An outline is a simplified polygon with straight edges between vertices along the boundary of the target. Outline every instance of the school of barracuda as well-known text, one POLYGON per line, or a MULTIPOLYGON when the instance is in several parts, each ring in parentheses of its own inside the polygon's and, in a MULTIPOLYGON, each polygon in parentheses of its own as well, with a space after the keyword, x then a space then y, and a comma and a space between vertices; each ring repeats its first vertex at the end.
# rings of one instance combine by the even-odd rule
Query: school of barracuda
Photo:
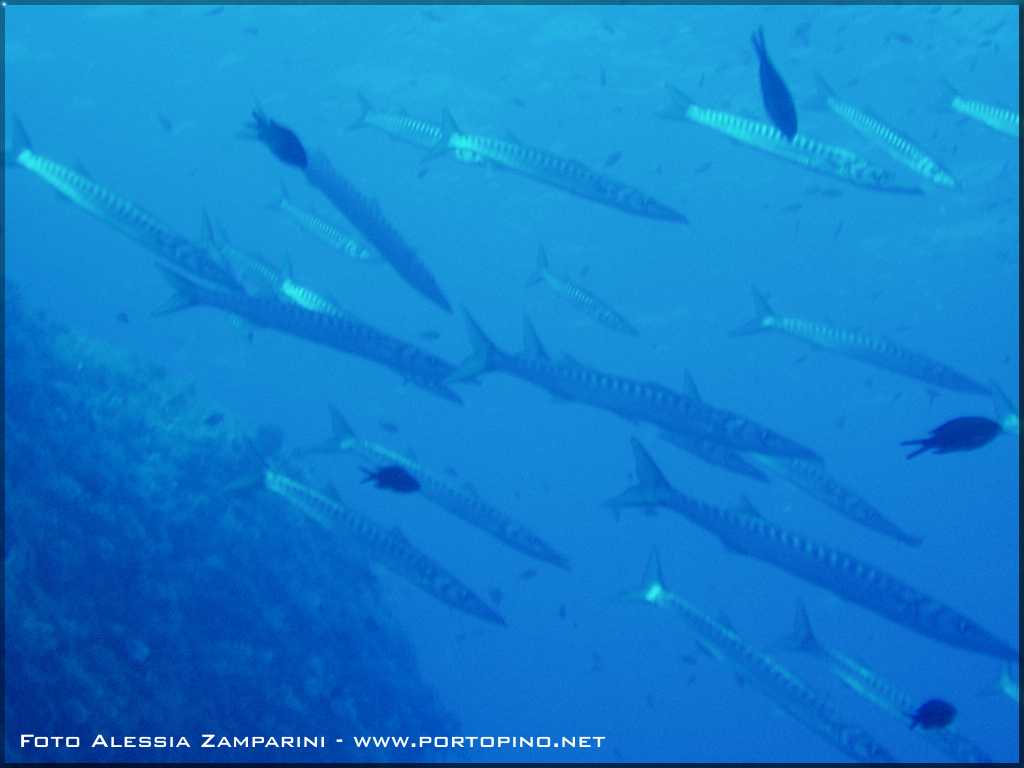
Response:
MULTIPOLYGON (((10 117, 5 163, 28 172, 78 207, 133 240, 154 256, 174 294, 160 315, 204 305, 226 312, 251 327, 271 329, 390 369, 425 391, 458 406, 462 382, 482 383, 497 371, 566 400, 609 412, 633 423, 654 425, 663 441, 741 478, 763 483, 779 477, 847 521, 904 545, 908 557, 916 557, 922 538, 833 476, 819 452, 700 394, 688 371, 680 390, 634 374, 603 370, 569 356, 550 357, 530 319, 524 319, 522 350, 506 351, 490 338, 468 309, 461 310, 471 351, 463 361, 449 361, 358 318, 326 287, 302 285, 264 256, 239 250, 204 212, 203 238, 194 240, 174 231, 130 200, 33 146, 19 115, 10 117)), ((816 541, 762 515, 740 491, 730 506, 717 506, 677 491, 639 440, 633 439, 636 484, 605 502, 614 510, 662 508, 713 534, 730 553, 785 571, 928 641, 991 657, 1005 695, 1019 702, 1018 650, 1014 645, 971 619, 966 612, 829 543, 816 541)), ((777 167, 778 174, 808 171, 878 194, 945 194, 961 185, 949 169, 887 122, 831 88, 819 74, 817 106, 891 156, 894 166, 879 166, 853 149, 801 133, 789 93, 767 55, 763 31, 753 39, 761 64, 761 86, 770 122, 695 103, 674 83, 667 84, 667 105, 650 105, 650 117, 681 121, 680 131, 706 129, 732 139, 736 152, 764 154, 796 165, 777 167)), ((785 666, 785 652, 800 651, 816 659, 858 695, 904 724, 919 701, 854 657, 818 640, 800 603, 793 635, 770 652, 755 648, 727 624, 668 588, 655 552, 640 588, 628 598, 674 614, 710 653, 785 712, 854 761, 896 761, 890 751, 785 666)), ((345 259, 378 262, 444 313, 453 308, 428 264, 388 217, 385 209, 330 163, 332 148, 310 149, 285 115, 270 116, 257 106, 246 129, 261 148, 252 162, 278 161, 289 176, 268 207, 345 259), (285 186, 304 182, 334 208, 325 216, 294 203, 285 186)), ((425 156, 513 174, 635 217, 635 226, 691 226, 675 203, 660 201, 633 185, 576 161, 512 139, 464 132, 443 104, 438 106, 439 121, 377 108, 361 93, 351 130, 372 129, 411 147, 425 156)), ((254 455, 253 484, 277 496, 317 525, 358 542, 372 560, 451 608, 492 624, 506 626, 503 615, 402 533, 349 506, 334 489, 314 489, 277 462, 254 455)), ((1019 436, 1019 414, 1010 399, 987 377, 976 378, 873 332, 836 327, 819 320, 778 314, 755 287, 755 317, 730 332, 736 337, 773 332, 864 364, 941 388, 990 399, 995 407, 994 433, 1019 436)), ((293 452, 292 463, 314 454, 351 454, 377 467, 398 466, 429 501, 527 559, 568 570, 571 558, 560 547, 478 494, 392 447, 359 437, 336 406, 329 405, 330 433, 323 443, 293 452)), ((636 338, 643 329, 551 264, 540 243, 530 284, 542 284, 566 304, 608 330, 636 338)), ((947 112, 976 121, 981 129, 1019 137, 1019 114, 960 93, 945 83, 947 112)), ((985 762, 989 757, 953 725, 920 733, 957 762, 985 762)), ((986 440, 941 428, 919 443, 941 452, 972 449, 986 440)))

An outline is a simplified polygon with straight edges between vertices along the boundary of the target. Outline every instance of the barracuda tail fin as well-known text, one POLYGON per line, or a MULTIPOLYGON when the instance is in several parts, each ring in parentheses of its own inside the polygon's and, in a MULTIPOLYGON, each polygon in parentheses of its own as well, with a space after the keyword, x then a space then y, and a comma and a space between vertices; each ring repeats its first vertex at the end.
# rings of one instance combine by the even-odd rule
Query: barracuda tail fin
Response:
POLYGON ((535 359, 545 360, 549 359, 546 351, 538 335, 534 326, 528 317, 524 317, 523 330, 523 356, 529 359, 535 359))
POLYGON ((22 151, 32 149, 32 145, 25 128, 18 115, 12 115, 9 121, 10 129, 10 136, 5 142, 4 150, 5 156, 5 166, 11 166, 16 165, 18 158, 22 151))
POLYGON ((833 98, 837 95, 820 73, 815 73, 815 77, 816 89, 814 95, 805 102, 804 107, 811 110, 824 111, 828 109, 828 105, 829 99, 833 98))
POLYGON ((544 276, 548 269, 548 259, 543 245, 539 245, 535 270, 528 278, 526 282, 527 287, 531 286, 543 281, 544 276))
POLYGON ((994 379, 989 379, 989 385, 992 396, 996 419, 1002 427, 1005 432, 1016 435, 1020 434, 1018 410, 1013 405, 1004 391, 994 379))
POLYGON ((755 317, 730 332, 730 336, 734 337, 753 334, 761 332, 767 329, 771 321, 775 316, 774 311, 763 294, 756 287, 751 289, 755 305, 755 317))
POLYGON ((359 104, 360 112, 358 116, 353 122, 348 125, 346 130, 354 130, 362 127, 366 125, 366 119, 369 114, 374 111, 374 107, 367 97, 359 90, 356 94, 359 104))
POLYGON ((174 293, 164 304, 152 312, 152 316, 157 317, 171 314, 200 305, 199 290, 201 286, 190 278, 158 262, 157 266, 171 284, 174 293))
POLYGON ((472 348, 470 356, 466 358, 456 370, 445 379, 444 383, 446 384, 473 379, 480 374, 493 369, 496 358, 500 353, 496 346, 486 335, 467 310, 463 309, 464 319, 466 324, 467 332, 472 348))
POLYGON ((671 84, 666 83, 666 89, 669 95, 670 103, 658 111, 657 115, 662 118, 676 120, 683 120, 688 119, 688 110, 693 104, 692 99, 679 89, 671 84))
POLYGON ((673 490, 659 468, 654 462, 651 456, 635 437, 630 439, 634 454, 637 483, 622 493, 604 502, 604 506, 617 510, 622 508, 635 507, 653 508, 658 506, 659 500, 664 493, 673 490))
POLYGON ((461 132, 450 111, 445 107, 442 112, 441 137, 434 146, 428 149, 421 162, 425 163, 430 161, 447 153, 450 141, 453 135, 461 132))
POLYGON ((773 643, 772 650, 779 651, 793 651, 806 653, 814 655, 819 655, 824 652, 824 648, 815 635, 810 624, 808 615, 803 601, 798 599, 796 603, 796 609, 793 626, 790 633, 773 643))

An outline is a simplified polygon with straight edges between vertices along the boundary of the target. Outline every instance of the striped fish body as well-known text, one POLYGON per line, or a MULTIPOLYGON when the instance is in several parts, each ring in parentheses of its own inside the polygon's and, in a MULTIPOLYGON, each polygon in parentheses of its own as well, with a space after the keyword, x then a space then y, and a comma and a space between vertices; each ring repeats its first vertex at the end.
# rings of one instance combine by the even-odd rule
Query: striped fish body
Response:
POLYGON ((234 288, 239 285, 232 274, 219 263, 203 248, 189 240, 178 235, 145 210, 68 167, 23 147, 16 153, 15 162, 35 175, 77 206, 148 249, 169 266, 186 271, 198 278, 226 287, 234 288))
POLYGON ((647 195, 638 189, 598 173, 578 161, 558 156, 542 150, 517 143, 480 135, 453 132, 449 134, 447 148, 468 157, 481 159, 498 167, 510 170, 583 198, 589 199, 632 214, 650 218, 673 221, 687 221, 683 215, 647 195))
POLYGON ((762 321, 765 328, 776 330, 817 346, 863 362, 938 386, 952 390, 978 394, 989 394, 989 388, 944 364, 914 352, 884 338, 830 326, 805 319, 781 316, 768 316, 762 321))
POLYGON ((693 122, 724 134, 743 144, 854 185, 880 191, 903 193, 920 193, 920 188, 904 186, 888 171, 872 164, 851 151, 820 142, 798 133, 790 141, 774 126, 729 113, 689 104, 685 110, 685 116, 693 122))
POLYGON ((419 482, 421 494, 439 506, 447 510, 467 523, 488 533, 512 548, 531 557, 565 568, 567 564, 566 558, 555 550, 534 533, 488 504, 475 493, 454 486, 435 473, 428 470, 411 458, 382 445, 354 437, 349 437, 341 442, 341 448, 355 453, 372 462, 400 465, 419 482))
POLYGON ((956 181, 949 172, 906 138, 867 112, 832 96, 827 96, 826 102, 831 111, 868 139, 882 147, 893 159, 907 167, 918 175, 939 186, 950 188, 956 187, 956 181))
POLYGON ((553 273, 548 269, 542 269, 540 274, 544 281, 558 295, 584 312, 598 322, 611 330, 633 336, 640 335, 635 327, 609 305, 581 287, 568 279, 553 273))
POLYGON ((974 100, 965 99, 957 95, 952 97, 951 106, 953 110, 979 122, 1003 134, 1019 138, 1019 113, 974 100))
POLYGON ((426 298, 450 313, 451 308, 432 273, 414 250, 401 236, 385 217, 379 205, 373 200, 365 196, 346 179, 335 171, 326 157, 321 153, 315 153, 310 159, 305 172, 307 181, 328 198, 335 207, 352 225, 383 259, 388 262, 405 282, 426 298))
POLYGON ((273 329, 374 362, 394 370, 404 378, 443 398, 459 403, 462 399, 442 382, 455 370, 453 366, 429 352, 390 336, 346 313, 342 315, 311 310, 292 302, 283 302, 273 296, 253 296, 240 291, 210 290, 196 283, 185 283, 179 278, 175 283, 181 293, 193 303, 213 306, 239 316, 254 325, 273 329))
POLYGON ((635 380, 607 373, 569 361, 559 363, 543 358, 506 355, 502 354, 494 360, 495 367, 547 390, 558 396, 614 412, 626 418, 652 423, 668 431, 704 437, 737 450, 755 450, 766 453, 815 457, 814 452, 741 416, 716 408, 655 383, 635 380))
POLYGON ((312 213, 304 210, 296 206, 287 199, 281 199, 279 203, 280 210, 284 213, 303 230, 311 234, 334 250, 353 260, 362 261, 372 261, 380 259, 371 249, 357 239, 348 235, 333 225, 312 213))
POLYGON ((842 551, 821 544, 787 530, 743 509, 726 509, 699 502, 671 488, 661 488, 656 496, 656 502, 680 513, 695 523, 717 535, 726 546, 740 553, 772 564, 916 632, 956 647, 1005 659, 1016 659, 1017 651, 991 634, 966 616, 922 593, 892 576, 842 551))
POLYGON ((423 148, 432 149, 442 141, 444 137, 441 126, 437 124, 415 118, 404 114, 380 112, 370 109, 361 117, 364 123, 380 130, 389 136, 402 142, 423 148))
POLYGON ((751 647, 731 629, 703 614, 683 599, 657 585, 653 585, 644 596, 647 602, 670 609, 719 657, 732 666, 744 681, 757 689, 795 719, 855 760, 866 762, 887 762, 895 759, 862 727, 845 722, 826 700, 770 656, 751 647))
POLYGON ((413 546, 397 528, 387 529, 335 499, 330 498, 280 474, 267 470, 264 479, 265 487, 305 513, 319 524, 331 529, 340 524, 348 535, 355 537, 371 558, 445 604, 483 620, 503 625, 505 620, 441 565, 413 546))
POLYGON ((821 463, 799 459, 756 455, 747 456, 754 463, 769 470, 854 522, 909 545, 918 546, 923 539, 905 531, 891 521, 860 495, 842 485, 829 474, 821 463))

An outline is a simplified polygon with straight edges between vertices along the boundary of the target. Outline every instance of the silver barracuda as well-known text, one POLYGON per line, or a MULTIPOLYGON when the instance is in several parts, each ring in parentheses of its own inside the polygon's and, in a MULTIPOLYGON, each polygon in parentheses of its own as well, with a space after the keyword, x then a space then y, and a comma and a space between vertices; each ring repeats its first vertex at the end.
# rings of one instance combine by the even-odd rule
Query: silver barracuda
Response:
POLYGON ((264 472, 263 483, 265 488, 281 497, 317 523, 330 530, 339 530, 344 535, 353 537, 372 559, 436 599, 458 610, 488 622, 505 625, 503 618, 445 568, 411 544, 399 528, 386 528, 351 508, 341 500, 318 492, 278 472, 268 469, 264 472))
POLYGON ((549 286, 555 294, 561 297, 609 329, 632 336, 640 335, 633 325, 609 305, 564 276, 553 273, 550 269, 545 249, 540 247, 538 253, 536 269, 527 282, 527 286, 542 282, 549 286))
POLYGON ((637 484, 605 504, 614 509, 637 507, 650 508, 659 506, 671 509, 714 534, 732 551, 768 563, 859 605, 912 631, 958 648, 1007 660, 1016 660, 1019 652, 958 611, 941 603, 889 574, 842 551, 814 541, 766 520, 747 501, 735 508, 720 508, 691 498, 673 488, 641 444, 633 438, 632 443, 636 465, 637 484))
POLYGON ((12 143, 5 149, 6 163, 26 169, 79 208, 89 213, 154 253, 167 266, 188 272, 196 278, 230 288, 237 288, 238 284, 231 272, 202 248, 176 233, 147 211, 95 182, 86 175, 34 151, 22 123, 17 117, 12 117, 12 143))
POLYGON ((654 219, 687 223, 687 219, 683 214, 651 197, 640 190, 592 170, 578 161, 566 158, 514 141, 461 132, 450 114, 445 110, 442 126, 443 135, 432 154, 442 154, 450 151, 465 162, 484 163, 515 172, 580 197, 592 200, 631 214, 654 219))
MULTIPOLYGON (((861 662, 835 649, 821 643, 813 631, 803 601, 798 601, 793 632, 778 644, 780 649, 803 652, 823 662, 831 672, 856 694, 904 724, 908 724, 919 703, 908 694, 861 662)), ((919 729, 920 735, 928 740, 959 763, 983 763, 992 762, 991 756, 960 733, 953 724, 940 729, 919 729)))
POLYGON ((177 293, 157 314, 166 314, 197 306, 213 306, 235 315, 255 326, 270 328, 380 364, 397 372, 406 380, 452 402, 461 403, 461 398, 444 383, 444 379, 455 371, 454 367, 431 353, 388 335, 365 323, 350 316, 311 310, 293 302, 281 301, 278 297, 251 295, 242 290, 220 290, 208 288, 176 272, 163 270, 177 293))
POLYGON ((952 85, 944 81, 943 85, 946 91, 945 103, 954 111, 983 124, 1000 133, 1019 138, 1019 112, 1011 110, 962 96, 952 85))
POLYGON ((427 469, 411 457, 380 444, 356 436, 348 423, 337 409, 331 405, 332 436, 323 444, 306 449, 303 453, 330 453, 351 452, 373 463, 401 466, 419 482, 421 495, 467 523, 486 532, 508 546, 526 555, 565 569, 569 568, 567 559, 526 527, 494 508, 469 487, 457 487, 438 474, 427 469))
POLYGON ((441 125, 415 118, 404 112, 383 112, 376 109, 364 94, 357 94, 360 107, 360 115, 348 128, 353 129, 368 126, 378 129, 396 140, 426 149, 433 149, 445 137, 441 125))
POLYGON ((315 214, 297 206, 291 200, 286 189, 282 183, 280 197, 270 204, 271 209, 282 213, 302 230, 314 236, 333 250, 352 260, 361 261, 380 261, 380 257, 364 243, 315 214))
POLYGON ((789 140, 774 126, 737 115, 696 105, 678 89, 668 86, 673 104, 661 113, 663 117, 693 122, 721 133, 740 143, 786 160, 816 172, 836 178, 853 185, 884 192, 919 194, 923 191, 919 187, 904 185, 888 170, 872 164, 852 151, 818 141, 799 133, 789 140))
POLYGON ((221 227, 219 234, 215 232, 208 215, 204 210, 203 216, 204 240, 205 245, 218 252, 230 263, 240 265, 254 276, 259 286, 252 292, 258 295, 269 294, 312 311, 355 319, 354 315, 341 307, 338 303, 306 286, 297 283, 286 273, 257 255, 239 250, 232 245, 221 227))
POLYGON ((746 642, 730 627, 709 617, 677 594, 669 590, 665 584, 656 553, 651 556, 640 590, 632 596, 647 604, 672 611, 698 638, 700 643, 715 657, 731 667, 738 677, 765 696, 784 712, 856 761, 873 763, 895 761, 889 752, 865 729, 849 722, 837 712, 827 700, 771 656, 754 648, 746 642))
POLYGON ((801 318, 777 315, 762 294, 755 289, 753 293, 755 305, 755 317, 730 333, 734 336, 739 336, 774 331, 791 336, 813 345, 868 364, 950 390, 988 395, 990 388, 944 364, 910 350, 888 339, 801 318))
POLYGON ((953 176, 937 162, 907 138, 868 112, 839 98, 825 80, 819 76, 818 81, 819 94, 818 99, 823 105, 867 139, 882 148, 895 160, 935 185, 948 188, 956 187, 957 183, 953 176))
POLYGON ((814 452, 785 437, 736 414, 712 407, 656 383, 631 379, 597 370, 567 357, 558 363, 545 355, 530 322, 525 322, 526 352, 513 356, 498 349, 466 312, 465 317, 473 352, 447 380, 451 382, 469 379, 487 371, 500 371, 543 388, 557 397, 610 411, 631 420, 649 422, 668 431, 705 437, 735 449, 816 458, 814 452))

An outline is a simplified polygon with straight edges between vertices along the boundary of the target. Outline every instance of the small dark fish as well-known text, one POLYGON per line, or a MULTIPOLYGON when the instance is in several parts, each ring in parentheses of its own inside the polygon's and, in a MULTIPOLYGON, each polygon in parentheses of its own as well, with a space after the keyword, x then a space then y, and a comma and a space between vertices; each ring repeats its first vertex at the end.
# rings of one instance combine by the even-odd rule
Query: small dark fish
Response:
POLYGON ((204 16, 209 17, 220 15, 225 10, 224 6, 217 6, 210 10, 205 13, 204 16))
POLYGON ((954 720, 957 710, 953 705, 946 701, 939 699, 931 699, 923 703, 915 712, 908 714, 911 720, 910 725, 911 730, 919 725, 922 729, 941 729, 948 725, 954 720))
POLYGON ((891 33, 886 37, 886 42, 895 41, 907 45, 913 45, 913 39, 908 35, 904 33, 891 33))
POLYGON ((511 101, 513 105, 522 108, 526 108, 526 104, 524 100, 518 97, 513 97, 511 101))
POLYGON ((172 133, 174 128, 172 121, 164 115, 158 113, 156 117, 161 126, 165 132, 172 133))
POLYGON ((703 163, 693 170, 695 174, 704 173, 712 167, 712 163, 709 161, 704 163, 703 163))
POLYGON ((421 166, 418 170, 416 176, 417 179, 422 179, 426 176, 429 171, 428 166, 421 166))
POLYGON ((427 340, 435 340, 440 338, 440 333, 435 330, 425 330, 419 334, 420 338, 427 340))
POLYGON ((803 207, 801 203, 792 203, 780 209, 780 213, 794 213, 799 211, 803 207))
POLYGON ((445 21, 444 17, 429 9, 421 10, 421 15, 428 20, 436 23, 445 21))
POLYGON ((399 493, 412 493, 420 490, 420 483, 402 467, 397 465, 388 465, 375 470, 364 467, 359 468, 365 473, 364 483, 373 482, 377 488, 390 490, 399 493))
POLYGON ((645 697, 645 703, 648 709, 653 709, 655 705, 655 701, 653 693, 648 692, 645 697))
POLYGON ((567 609, 564 603, 560 604, 558 612, 559 618, 564 620, 567 615, 567 609))
POLYGON ((523 571, 520 575, 520 580, 529 580, 533 578, 537 575, 537 570, 530 568, 523 571))
POLYGON ((999 423, 985 417, 961 417, 949 421, 934 429, 929 437, 901 442, 901 445, 916 445, 920 447, 906 457, 909 459, 930 450, 937 454, 941 454, 974 450, 990 442, 1003 430, 999 423))
POLYGON ((208 426, 216 426, 222 423, 224 419, 224 414, 219 412, 215 412, 207 416, 204 420, 204 424, 208 426))
POLYGON ((257 140, 265 144, 276 157, 284 163, 306 169, 308 162, 307 154, 297 135, 291 130, 266 116, 260 108, 253 110, 252 116, 254 121, 252 126, 255 130, 257 140))
POLYGON ((604 162, 604 167, 607 168, 612 166, 616 164, 622 155, 621 151, 616 151, 607 156, 604 162))
POLYGON ((381 421, 379 424, 380 428, 389 433, 395 434, 399 431, 397 426, 391 422, 381 421))
POLYGON ((607 78, 606 71, 603 66, 600 70, 600 85, 604 88, 607 84, 607 78))
POLYGON ((766 49, 763 27, 759 27, 752 37, 752 42, 759 59, 759 72, 762 95, 765 108, 772 122, 787 139, 792 140, 797 132, 797 117, 794 102, 787 86, 771 62, 766 49))
POLYGON ((844 226, 844 222, 840 221, 835 230, 833 234, 833 239, 837 240, 842 231, 844 226))
POLYGON ((244 34, 251 36, 259 36, 259 29, 254 26, 248 26, 243 29, 244 34))
POLYGON ((126 324, 129 322, 129 317, 126 312, 121 311, 116 316, 116 320, 121 323, 126 324))
POLYGON ((602 21, 602 27, 608 34, 613 35, 617 33, 615 29, 608 21, 602 21))

